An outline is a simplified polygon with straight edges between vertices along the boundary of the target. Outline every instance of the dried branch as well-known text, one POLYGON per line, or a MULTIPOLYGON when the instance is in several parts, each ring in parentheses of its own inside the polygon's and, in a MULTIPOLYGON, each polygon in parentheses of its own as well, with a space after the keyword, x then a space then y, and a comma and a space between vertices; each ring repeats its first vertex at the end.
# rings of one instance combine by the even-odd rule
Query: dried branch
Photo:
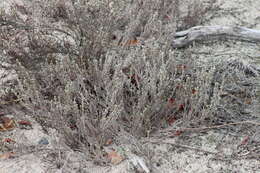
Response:
POLYGON ((173 40, 172 45, 173 48, 179 48, 187 46, 196 41, 200 41, 222 39, 230 39, 249 42, 258 43, 260 42, 260 31, 243 27, 239 27, 219 26, 197 26, 190 28, 190 29, 178 32, 175 33, 175 40, 173 40))

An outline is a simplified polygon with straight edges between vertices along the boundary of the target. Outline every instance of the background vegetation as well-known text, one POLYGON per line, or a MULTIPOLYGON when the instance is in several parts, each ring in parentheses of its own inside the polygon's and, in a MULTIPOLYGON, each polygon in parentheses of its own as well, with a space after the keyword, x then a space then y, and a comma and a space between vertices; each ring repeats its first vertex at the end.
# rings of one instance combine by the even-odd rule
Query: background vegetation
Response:
POLYGON ((221 61, 210 64, 200 63, 197 58, 192 57, 188 47, 182 53, 178 53, 170 47, 175 32, 184 29, 201 24, 208 19, 207 13, 217 7, 214 0, 206 4, 196 0, 185 7, 180 0, 143 0, 139 1, 121 0, 92 1, 80 0, 59 1, 55 0, 29 2, 23 6, 17 4, 11 9, 11 13, 1 12, 0 21, 2 54, 6 57, 6 61, 12 64, 18 75, 19 80, 13 91, 24 107, 42 126, 48 134, 48 128, 55 128, 63 137, 67 145, 74 150, 84 152, 90 160, 94 159, 98 163, 106 163, 105 152, 103 148, 110 139, 117 144, 122 143, 121 136, 138 139, 151 136, 158 130, 168 128, 175 129, 187 127, 197 127, 214 125, 237 120, 250 119, 250 112, 245 111, 251 103, 246 102, 255 98, 255 89, 253 83, 257 74, 253 67, 238 61, 221 61))

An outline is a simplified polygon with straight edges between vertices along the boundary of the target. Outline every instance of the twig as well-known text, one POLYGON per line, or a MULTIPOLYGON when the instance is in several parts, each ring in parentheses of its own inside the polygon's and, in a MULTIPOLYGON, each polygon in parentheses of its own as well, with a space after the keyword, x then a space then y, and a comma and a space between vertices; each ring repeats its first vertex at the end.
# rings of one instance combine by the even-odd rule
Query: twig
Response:
POLYGON ((22 100, 23 99, 18 98, 20 99, 15 99, 8 101, 0 101, 0 105, 7 105, 12 103, 16 103, 22 100))
POLYGON ((249 42, 258 43, 260 42, 260 31, 243 27, 239 27, 221 26, 197 26, 190 28, 190 29, 178 32, 175 33, 175 38, 172 42, 172 47, 175 48, 179 48, 187 46, 191 44, 196 41, 204 41, 220 39, 234 39, 236 40, 249 42))
POLYGON ((242 122, 237 122, 225 124, 213 126, 207 127, 190 128, 186 128, 174 129, 167 129, 160 131, 160 133, 163 132, 175 132, 177 131, 182 132, 186 132, 190 131, 193 132, 207 130, 213 129, 222 128, 226 126, 236 125, 243 124, 253 124, 257 126, 260 126, 260 123, 251 121, 240 121, 242 122))
POLYGON ((163 144, 161 143, 165 144, 169 144, 177 147, 184 148, 200 152, 202 152, 214 155, 223 157, 223 156, 217 153, 201 149, 193 147, 186 145, 178 144, 172 141, 160 140, 149 139, 147 142, 154 143, 158 143, 163 144))
POLYGON ((237 122, 225 124, 213 126, 207 127, 192 128, 188 128, 178 129, 180 131, 198 131, 212 129, 221 128, 227 126, 235 125, 244 124, 253 124, 257 126, 260 126, 260 123, 255 122, 251 121, 240 121, 242 122, 237 122))

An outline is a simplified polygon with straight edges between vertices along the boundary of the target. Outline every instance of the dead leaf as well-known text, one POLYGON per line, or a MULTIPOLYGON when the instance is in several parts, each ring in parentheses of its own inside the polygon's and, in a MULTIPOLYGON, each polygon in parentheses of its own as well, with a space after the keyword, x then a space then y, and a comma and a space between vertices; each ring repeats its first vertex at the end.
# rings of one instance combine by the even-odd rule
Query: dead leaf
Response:
POLYGON ((167 121, 168 125, 170 125, 170 126, 177 120, 175 116, 172 116, 168 118, 167 121))
POLYGON ((192 94, 196 94, 197 93, 196 89, 192 89, 192 94))
POLYGON ((249 140, 249 136, 247 136, 242 140, 241 145, 246 145, 247 144, 249 140))
POLYGON ((173 105, 175 104, 176 100, 175 99, 171 97, 171 98, 168 99, 168 104, 173 105))
POLYGON ((180 64, 175 67, 179 70, 183 70, 187 69, 187 66, 184 64, 180 64))
POLYGON ((174 136, 180 136, 183 132, 180 130, 176 130, 174 134, 174 136))
POLYGON ((180 104, 179 107, 179 111, 183 111, 185 107, 185 105, 184 104, 180 104))
POLYGON ((113 141, 110 137, 106 142, 105 145, 109 145, 113 143, 113 141))
POLYGON ((15 123, 13 119, 6 117, 0 117, 0 131, 4 131, 11 130, 15 127, 15 123))
POLYGON ((129 74, 131 71, 131 65, 123 68, 122 67, 122 71, 125 75, 129 75, 129 74))
POLYGON ((246 104, 252 104, 252 99, 250 98, 246 98, 244 102, 246 104))
POLYGON ((176 86, 176 89, 183 89, 184 88, 183 85, 179 84, 176 86))
POLYGON ((3 141, 3 142, 8 143, 17 143, 15 141, 10 138, 5 138, 3 141))
MULTIPOLYGON (((123 45, 126 46, 133 46, 139 44, 140 41, 136 39, 131 39, 133 40, 129 40, 123 45)), ((122 43, 121 46, 123 46, 122 43)))
POLYGON ((23 120, 22 120, 18 122, 19 125, 32 126, 31 122, 23 120))
POLYGON ((107 156, 111 163, 115 165, 118 164, 123 161, 123 157, 116 152, 117 151, 113 151, 109 152, 107 156))
POLYGON ((13 158, 14 157, 14 153, 12 152, 7 152, 5 153, 4 153, 0 155, 0 159, 6 159, 13 158))
POLYGON ((164 15, 164 19, 165 19, 169 20, 170 18, 170 16, 168 15, 164 15))

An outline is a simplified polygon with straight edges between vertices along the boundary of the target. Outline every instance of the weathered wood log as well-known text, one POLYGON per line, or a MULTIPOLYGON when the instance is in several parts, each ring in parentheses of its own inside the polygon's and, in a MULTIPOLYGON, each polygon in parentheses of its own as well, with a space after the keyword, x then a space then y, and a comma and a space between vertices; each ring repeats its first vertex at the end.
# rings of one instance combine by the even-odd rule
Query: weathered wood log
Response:
POLYGON ((243 27, 239 27, 221 26, 196 26, 184 31, 176 32, 175 34, 175 38, 172 43, 172 47, 175 48, 179 48, 187 46, 194 42, 199 41, 209 41, 219 39, 235 39, 235 40, 251 42, 256 43, 260 43, 260 30, 256 30, 243 27))

